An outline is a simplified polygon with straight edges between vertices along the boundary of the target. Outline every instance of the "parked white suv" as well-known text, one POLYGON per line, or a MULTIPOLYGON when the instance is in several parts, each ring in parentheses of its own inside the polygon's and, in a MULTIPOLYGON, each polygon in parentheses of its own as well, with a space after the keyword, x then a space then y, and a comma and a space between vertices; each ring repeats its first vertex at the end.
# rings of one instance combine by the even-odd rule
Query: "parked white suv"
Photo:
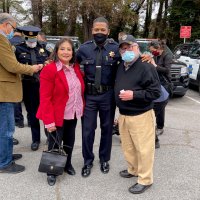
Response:
POLYGON ((196 42, 185 44, 179 45, 178 48, 176 46, 175 53, 175 54, 178 60, 187 64, 188 70, 189 68, 189 72, 190 84, 191 84, 195 85, 199 87, 199 94, 200 92, 200 42, 197 40, 196 42), (183 46, 184 48, 185 49, 187 49, 187 45, 188 45, 188 49, 191 49, 186 53, 188 54, 184 53, 187 52, 184 50, 183 52, 183 46))

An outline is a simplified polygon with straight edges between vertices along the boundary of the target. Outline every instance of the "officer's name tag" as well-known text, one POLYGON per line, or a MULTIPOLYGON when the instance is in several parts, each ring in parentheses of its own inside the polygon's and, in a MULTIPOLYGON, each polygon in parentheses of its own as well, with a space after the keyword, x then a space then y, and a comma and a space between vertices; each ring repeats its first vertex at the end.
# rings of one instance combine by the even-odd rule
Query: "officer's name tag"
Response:
POLYGON ((97 69, 100 69, 102 67, 100 66, 96 66, 97 69))

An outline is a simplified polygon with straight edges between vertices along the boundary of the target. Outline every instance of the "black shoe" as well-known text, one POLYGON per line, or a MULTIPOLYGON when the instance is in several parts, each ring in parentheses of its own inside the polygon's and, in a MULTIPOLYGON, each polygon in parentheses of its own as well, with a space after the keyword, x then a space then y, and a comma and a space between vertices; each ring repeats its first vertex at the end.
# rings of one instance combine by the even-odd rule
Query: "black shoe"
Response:
POLYGON ((70 166, 65 167, 64 171, 68 174, 71 175, 75 175, 76 174, 75 170, 72 165, 70 166))
POLYGON ((15 122, 15 126, 17 126, 19 128, 24 128, 24 122, 17 122, 16 124, 15 122))
POLYGON ((114 134, 119 135, 120 135, 118 125, 113 125, 112 134, 112 135, 116 135, 114 134))
POLYGON ((17 139, 13 138, 13 145, 18 145, 19 143, 19 141, 17 139))
POLYGON ((120 171, 119 173, 121 177, 126 178, 137 177, 137 176, 129 173, 128 170, 122 170, 124 171, 120 171))
POLYGON ((22 172, 25 170, 25 167, 21 165, 19 165, 14 162, 12 162, 9 166, 3 169, 0 169, 0 173, 9 173, 14 174, 22 172))
POLYGON ((84 165, 83 169, 82 167, 82 172, 81 173, 83 177, 88 177, 89 176, 91 172, 91 168, 93 167, 93 164, 89 165, 84 165))
POLYGON ((129 192, 133 193, 134 194, 138 194, 142 193, 152 185, 153 184, 149 185, 142 185, 138 183, 136 183, 136 184, 132 186, 129 188, 129 192))
POLYGON ((56 181, 56 176, 52 175, 48 175, 47 177, 47 181, 50 186, 51 186, 55 185, 56 181))
POLYGON ((38 150, 40 142, 33 142, 31 145, 31 149, 34 151, 38 150))
POLYGON ((22 154, 13 154, 12 157, 13 162, 14 161, 18 160, 22 158, 22 154))
POLYGON ((159 140, 157 141, 155 141, 155 147, 156 149, 161 147, 160 146, 159 140))
POLYGON ((100 163, 100 168, 101 172, 105 174, 109 172, 110 167, 108 162, 104 162, 100 163))

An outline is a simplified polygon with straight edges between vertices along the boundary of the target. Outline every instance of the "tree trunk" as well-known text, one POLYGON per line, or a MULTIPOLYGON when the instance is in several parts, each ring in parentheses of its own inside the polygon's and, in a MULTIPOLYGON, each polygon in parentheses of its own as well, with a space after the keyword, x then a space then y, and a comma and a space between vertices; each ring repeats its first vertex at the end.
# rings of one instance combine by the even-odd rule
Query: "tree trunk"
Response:
POLYGON ((149 30, 151 22, 152 8, 152 2, 153 4, 152 0, 147 0, 147 6, 146 13, 145 22, 143 36, 144 38, 148 38, 149 34, 149 30))
POLYGON ((90 39, 92 39, 92 32, 93 20, 95 19, 95 15, 92 10, 88 9, 87 4, 85 3, 82 5, 81 12, 83 24, 82 28, 83 32, 83 37, 84 41, 86 41, 90 39))
POLYGON ((162 32, 163 32, 162 27, 162 20, 163 6, 165 0, 160 0, 160 4, 158 13, 156 21, 156 24, 154 32, 154 38, 158 38, 158 35, 159 37, 162 32))
POLYGON ((9 9, 10 5, 9 4, 9 0, 3 0, 3 12, 9 13, 9 9))
POLYGON ((52 3, 50 7, 50 15, 51 21, 50 30, 52 31, 50 31, 52 35, 57 35, 58 30, 57 25, 58 16, 57 15, 58 6, 57 4, 57 0, 51 0, 52 3))
POLYGON ((162 20, 161 29, 163 31, 160 31, 159 37, 163 39, 164 37, 166 39, 167 38, 166 31, 164 31, 168 26, 167 25, 167 21, 168 7, 168 0, 164 0, 165 5, 164 3, 165 10, 164 11, 164 16, 162 20))
POLYGON ((42 28, 42 0, 31 0, 32 7, 32 11, 33 17, 34 25, 39 27, 42 28))
POLYGON ((134 26, 132 28, 131 33, 132 35, 136 35, 136 33, 138 30, 138 26, 139 12, 141 8, 145 1, 146 0, 142 0, 138 6, 136 10, 134 10, 136 14, 138 17, 137 21, 135 21, 134 26))

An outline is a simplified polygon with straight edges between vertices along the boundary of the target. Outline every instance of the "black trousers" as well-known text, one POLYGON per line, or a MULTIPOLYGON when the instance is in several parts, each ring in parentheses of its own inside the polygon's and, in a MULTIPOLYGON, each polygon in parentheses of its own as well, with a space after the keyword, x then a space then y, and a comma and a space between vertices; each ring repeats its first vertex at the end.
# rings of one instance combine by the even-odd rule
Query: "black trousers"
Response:
POLYGON ((22 111, 21 102, 17 103, 15 103, 14 106, 14 111, 15 119, 15 123, 23 124, 24 122, 24 118, 22 114, 22 111))
POLYGON ((114 119, 115 102, 114 99, 114 92, 112 89, 107 92, 103 94, 99 95, 85 95, 85 103, 86 103, 83 116, 82 119, 82 150, 84 161, 84 165, 91 165, 94 159, 93 146, 95 135, 95 130, 97 127, 97 115, 99 111, 100 122, 101 132, 101 136, 99 150, 99 158, 100 162, 106 162, 110 160, 112 141, 112 130, 114 119))
POLYGON ((27 112, 29 115, 31 128, 32 138, 32 142, 40 142, 40 126, 39 119, 36 118, 36 114, 39 106, 39 82, 34 82, 30 80, 23 80, 23 98, 24 102, 27 112))
POLYGON ((158 130, 159 129, 163 129, 165 120, 165 108, 168 102, 168 98, 166 101, 160 102, 155 102, 154 104, 154 108, 153 108, 155 112, 156 122, 158 130))
MULTIPOLYGON (((14 110, 15 119, 15 123, 23 124, 24 122, 24 117, 22 113, 22 104, 20 101, 19 103, 15 103, 14 110)), ((27 121, 29 125, 30 123, 30 117, 27 111, 27 121)))
POLYGON ((57 127, 57 131, 51 132, 53 133, 48 133, 48 150, 54 149, 58 148, 58 145, 55 141, 51 135, 53 135, 55 139, 56 138, 58 143, 60 144, 63 142, 64 147, 63 147, 65 151, 68 156, 67 155, 67 160, 66 167, 70 166, 71 164, 72 153, 74 145, 75 139, 75 130, 77 123, 77 119, 72 119, 74 120, 64 120, 63 126, 61 127, 57 127))

